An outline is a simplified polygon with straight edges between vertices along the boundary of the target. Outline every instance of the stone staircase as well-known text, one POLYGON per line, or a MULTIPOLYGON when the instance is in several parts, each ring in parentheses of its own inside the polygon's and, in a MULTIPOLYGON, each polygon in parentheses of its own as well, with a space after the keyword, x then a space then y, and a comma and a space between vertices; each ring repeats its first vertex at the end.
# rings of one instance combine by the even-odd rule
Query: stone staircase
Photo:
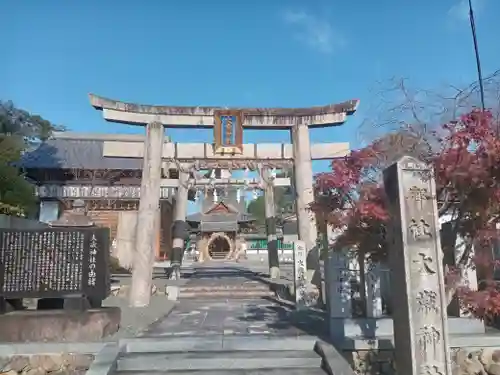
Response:
POLYGON ((201 299, 210 299, 233 298, 231 299, 272 297, 276 294, 271 291, 269 285, 259 278, 251 271, 237 268, 236 263, 227 261, 225 262, 218 262, 214 261, 203 265, 199 265, 183 272, 184 277, 188 280, 186 284, 182 285, 179 290, 179 299, 186 299, 192 298, 201 299))
POLYGON ((218 261, 225 260, 225 259, 228 254, 227 252, 211 252, 211 257, 213 261, 218 261))
POLYGON ((275 293, 271 291, 268 285, 257 282, 253 284, 248 283, 239 285, 184 285, 180 287, 179 296, 180 299, 219 299, 224 298, 241 299, 269 297, 273 297, 275 293))
POLYGON ((258 338, 238 337, 228 343, 216 342, 206 337, 191 337, 184 342, 192 341, 193 345, 189 348, 184 345, 175 345, 183 339, 175 339, 167 341, 158 341, 155 345, 153 341, 148 344, 128 346, 127 351, 121 353, 118 359, 115 374, 126 375, 193 374, 216 375, 232 374, 251 375, 272 375, 327 374, 322 368, 322 359, 314 350, 314 342, 309 339, 302 340, 297 338, 274 338, 266 337, 258 338))

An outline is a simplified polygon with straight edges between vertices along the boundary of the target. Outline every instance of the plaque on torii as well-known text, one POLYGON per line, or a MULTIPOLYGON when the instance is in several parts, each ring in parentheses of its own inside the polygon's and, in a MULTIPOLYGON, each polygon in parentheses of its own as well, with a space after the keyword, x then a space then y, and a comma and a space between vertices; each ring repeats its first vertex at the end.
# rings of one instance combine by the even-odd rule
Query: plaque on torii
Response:
POLYGON ((214 134, 215 154, 242 154, 243 150, 243 127, 244 115, 242 111, 238 110, 216 110, 214 113, 214 134))

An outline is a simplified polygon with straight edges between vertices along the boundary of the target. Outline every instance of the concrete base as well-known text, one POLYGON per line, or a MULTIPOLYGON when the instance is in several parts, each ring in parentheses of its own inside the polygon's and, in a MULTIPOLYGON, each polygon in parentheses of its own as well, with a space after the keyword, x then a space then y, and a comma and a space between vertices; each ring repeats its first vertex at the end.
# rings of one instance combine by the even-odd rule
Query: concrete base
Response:
POLYGON ((99 340, 118 331, 121 319, 121 310, 117 307, 104 308, 81 311, 55 310, 35 311, 17 311, 8 313, 0 316, 0 341, 9 342, 31 342, 92 341, 99 340))
MULTIPOLYGON (((330 318, 330 338, 335 342, 343 341, 346 337, 355 338, 372 338, 386 336, 393 336, 393 320, 390 318, 361 318, 357 319, 339 318, 330 318)), ((448 317, 448 326, 449 334, 463 335, 466 334, 485 334, 485 326, 479 319, 468 318, 448 317)))

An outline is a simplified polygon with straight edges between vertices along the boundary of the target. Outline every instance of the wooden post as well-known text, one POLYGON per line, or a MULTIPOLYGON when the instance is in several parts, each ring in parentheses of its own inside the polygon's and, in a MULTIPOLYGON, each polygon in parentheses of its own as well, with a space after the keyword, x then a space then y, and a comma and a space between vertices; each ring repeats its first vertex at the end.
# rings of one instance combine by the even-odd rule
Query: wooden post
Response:
POLYGON ((164 133, 163 124, 154 122, 147 125, 146 130, 146 138, 144 148, 144 160, 141 183, 140 199, 137 223, 134 261, 132 273, 132 283, 129 298, 130 305, 133 307, 144 307, 149 305, 150 301, 152 282, 152 273, 154 261, 154 253, 156 244, 157 215, 159 210, 162 155, 164 133))
POLYGON ((265 209, 267 242, 269 274, 271 279, 279 279, 280 275, 278 251, 278 244, 276 230, 275 204, 274 197, 274 185, 272 180, 272 176, 269 169, 264 169, 263 174, 265 209))

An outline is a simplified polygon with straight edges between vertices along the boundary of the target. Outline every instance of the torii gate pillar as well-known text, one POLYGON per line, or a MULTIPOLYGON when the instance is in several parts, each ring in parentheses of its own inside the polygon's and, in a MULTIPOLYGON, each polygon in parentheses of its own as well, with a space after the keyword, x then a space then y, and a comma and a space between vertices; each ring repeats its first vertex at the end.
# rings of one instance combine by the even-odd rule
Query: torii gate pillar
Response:
POLYGON ((148 306, 150 302, 152 283, 152 276, 154 261, 156 238, 152 233, 157 233, 157 217, 159 210, 161 180, 162 158, 162 153, 164 134, 164 129, 162 124, 157 122, 153 122, 146 125, 146 138, 144 146, 144 160, 141 183, 141 190, 139 208, 137 219, 135 251, 132 272, 132 281, 129 298, 129 302, 132 307, 143 307, 148 306))
POLYGON ((305 242, 307 253, 307 280, 319 287, 321 284, 321 276, 319 270, 319 250, 317 244, 317 231, 315 215, 310 211, 309 206, 314 201, 312 164, 310 139, 308 126, 305 124, 296 124, 291 130, 294 159, 294 172, 298 231, 299 239, 305 242))

